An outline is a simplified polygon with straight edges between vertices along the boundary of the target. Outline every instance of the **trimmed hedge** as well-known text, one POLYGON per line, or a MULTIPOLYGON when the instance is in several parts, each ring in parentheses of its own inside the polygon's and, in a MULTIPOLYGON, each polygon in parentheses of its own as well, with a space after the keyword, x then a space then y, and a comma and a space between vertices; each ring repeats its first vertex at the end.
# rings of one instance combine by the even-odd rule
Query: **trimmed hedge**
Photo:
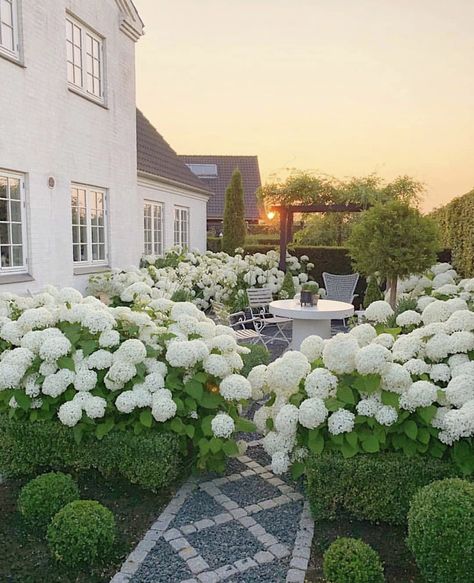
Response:
POLYGON ((345 460, 339 452, 326 452, 319 456, 312 455, 307 464, 307 494, 315 520, 333 519, 340 514, 346 513, 358 519, 395 524, 405 524, 410 502, 414 494, 422 487, 436 480, 459 476, 457 469, 451 462, 421 456, 409 457, 402 454, 389 452, 374 454, 361 454, 345 460))
POLYGON ((41 475, 30 481, 24 486, 20 492, 18 499, 18 508, 24 519, 29 526, 33 528, 45 529, 55 514, 63 507, 67 504, 80 498, 79 488, 71 476, 61 473, 52 472, 41 475))
POLYGON ((378 554, 373 548, 361 540, 357 539, 342 537, 335 540, 326 551, 324 555, 323 570, 326 580, 331 583, 384 583, 384 577, 383 566, 378 554))
POLYGON ((419 491, 412 501, 408 517, 408 533, 407 543, 414 555, 417 563, 426 580, 438 583, 466 583, 474 580, 474 484, 461 479, 447 479, 429 485, 419 491))
POLYGON ((434 211, 431 215, 439 225, 443 244, 452 249, 452 258, 455 268, 465 277, 474 277, 474 189, 463 196, 456 198, 446 205, 434 211))
POLYGON ((77 500, 66 505, 55 515, 47 531, 47 539, 53 557, 58 561, 71 568, 75 569, 104 561, 109 556, 115 540, 116 534, 115 518, 110 510, 96 501, 90 500, 77 500))
POLYGON ((94 468, 106 477, 117 474, 131 482, 155 491, 166 487, 176 480, 182 471, 184 459, 180 447, 178 435, 169 433, 150 433, 135 435, 129 432, 113 431, 100 440, 92 436, 85 435, 79 445, 75 439, 73 430, 53 421, 39 421, 35 422, 10 420, 6 415, 0 415, 0 473, 8 477, 34 476, 48 470, 68 469, 83 470, 94 468))

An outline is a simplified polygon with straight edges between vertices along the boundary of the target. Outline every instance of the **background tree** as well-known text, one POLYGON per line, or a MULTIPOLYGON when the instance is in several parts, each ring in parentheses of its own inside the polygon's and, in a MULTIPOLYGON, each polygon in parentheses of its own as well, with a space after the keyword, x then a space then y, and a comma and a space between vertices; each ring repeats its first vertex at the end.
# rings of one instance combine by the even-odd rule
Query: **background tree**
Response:
POLYGON ((237 167, 233 173, 232 177, 225 194, 225 202, 223 224, 223 241, 222 245, 223 251, 230 254, 234 254, 236 248, 241 247, 245 244, 246 230, 244 196, 241 172, 237 167))
POLYGON ((420 273, 431 266, 436 260, 436 253, 439 248, 439 237, 437 225, 431 218, 422 215, 417 209, 397 200, 383 204, 378 204, 363 213, 359 222, 354 225, 348 242, 348 247, 355 269, 365 275, 371 275, 377 272, 386 279, 390 288, 390 302, 393 308, 396 302, 397 283, 398 278, 420 273))

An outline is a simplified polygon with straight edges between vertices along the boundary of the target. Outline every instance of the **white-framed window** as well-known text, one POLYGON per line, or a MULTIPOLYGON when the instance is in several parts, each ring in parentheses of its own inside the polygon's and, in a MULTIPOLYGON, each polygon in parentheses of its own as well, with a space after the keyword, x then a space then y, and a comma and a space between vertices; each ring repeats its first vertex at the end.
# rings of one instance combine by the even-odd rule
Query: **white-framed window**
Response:
POLYGON ((144 201, 144 253, 147 255, 163 255, 164 237, 164 213, 163 204, 159 202, 149 201, 144 201))
POLYGON ((175 206, 174 213, 174 244, 189 248, 189 221, 190 215, 189 208, 179 206, 175 206))
POLYGON ((103 39, 86 26, 69 15, 66 16, 67 77, 70 86, 99 101, 104 102, 104 43, 103 39))
POLYGON ((19 58, 19 41, 18 18, 18 9, 17 0, 0 0, 0 53, 6 54, 15 58, 19 58))
POLYGON ((71 190, 72 229, 73 259, 74 264, 85 265, 106 264, 108 260, 107 229, 107 195, 105 190, 95 187, 73 184, 71 190))
POLYGON ((27 242, 25 208, 25 182, 24 175, 0 170, 0 252, 1 260, 0 273, 27 272, 27 242))

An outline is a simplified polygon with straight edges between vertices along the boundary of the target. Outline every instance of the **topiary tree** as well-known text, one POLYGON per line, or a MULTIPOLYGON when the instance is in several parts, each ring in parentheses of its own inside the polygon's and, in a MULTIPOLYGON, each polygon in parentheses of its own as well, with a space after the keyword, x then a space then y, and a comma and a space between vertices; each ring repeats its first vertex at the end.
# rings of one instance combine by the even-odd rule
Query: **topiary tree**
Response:
POLYGON ((241 247, 245 244, 246 230, 244 197, 242 179, 240 171, 237 167, 233 173, 232 177, 225 194, 225 203, 223 223, 223 233, 222 250, 229 254, 234 254, 236 248, 241 247))
POLYGON ((393 201, 386 204, 378 204, 365 211, 361 219, 353 228, 347 245, 353 261, 354 268, 365 275, 369 275, 378 272, 382 278, 386 278, 390 289, 390 303, 394 309, 396 303, 396 295, 398 278, 420 273, 431 266, 436 260, 436 253, 440 246, 437 225, 431 218, 424 216, 416 209, 403 202, 393 201))
POLYGON ((287 271, 284 278, 281 289, 278 296, 282 299, 290 299, 294 298, 296 291, 293 276, 290 271, 287 271))
POLYGON ((323 566, 324 575, 326 580, 331 583, 384 583, 383 565, 376 551, 362 540, 342 537, 335 540, 330 546, 324 555, 323 566))
POLYGON ((379 300, 383 300, 383 294, 380 288, 378 278, 376 275, 371 275, 367 277, 367 286, 364 297, 363 302, 363 307, 366 308, 372 303, 379 300))

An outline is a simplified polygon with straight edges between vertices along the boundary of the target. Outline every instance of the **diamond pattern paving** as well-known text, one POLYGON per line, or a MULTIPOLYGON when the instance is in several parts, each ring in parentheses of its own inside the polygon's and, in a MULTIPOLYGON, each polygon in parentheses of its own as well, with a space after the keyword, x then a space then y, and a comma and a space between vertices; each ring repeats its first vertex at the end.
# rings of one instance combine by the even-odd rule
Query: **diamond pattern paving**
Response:
POLYGON ((252 475, 237 481, 226 484, 221 487, 223 493, 241 506, 245 506, 258 503, 270 499, 277 497, 281 494, 280 490, 258 475, 252 475))

